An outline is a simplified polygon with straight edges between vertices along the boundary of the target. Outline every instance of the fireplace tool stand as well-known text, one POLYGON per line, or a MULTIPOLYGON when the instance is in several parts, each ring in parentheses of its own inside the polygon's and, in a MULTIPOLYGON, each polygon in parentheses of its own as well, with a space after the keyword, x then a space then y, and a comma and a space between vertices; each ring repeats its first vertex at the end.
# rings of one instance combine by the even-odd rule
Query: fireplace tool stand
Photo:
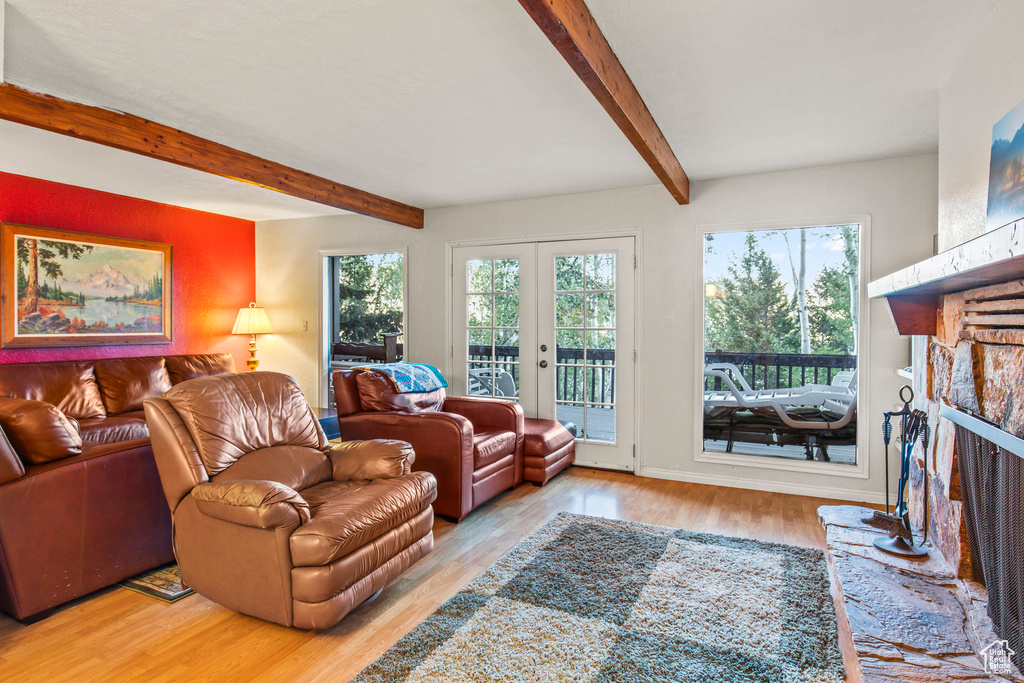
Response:
POLYGON ((883 440, 886 448, 885 473, 885 512, 877 511, 862 521, 887 531, 890 535, 877 537, 873 543, 876 548, 891 554, 909 558, 925 558, 929 552, 923 545, 927 541, 928 521, 928 476, 926 467, 924 482, 925 515, 922 545, 915 544, 914 534, 906 498, 914 447, 918 441, 922 441, 926 459, 929 439, 929 428, 925 411, 910 408, 915 394, 910 386, 903 386, 898 394, 904 404, 900 411, 885 411, 881 427, 883 440), (889 511, 889 448, 893 431, 892 418, 900 418, 900 473, 896 505, 892 512, 889 511))

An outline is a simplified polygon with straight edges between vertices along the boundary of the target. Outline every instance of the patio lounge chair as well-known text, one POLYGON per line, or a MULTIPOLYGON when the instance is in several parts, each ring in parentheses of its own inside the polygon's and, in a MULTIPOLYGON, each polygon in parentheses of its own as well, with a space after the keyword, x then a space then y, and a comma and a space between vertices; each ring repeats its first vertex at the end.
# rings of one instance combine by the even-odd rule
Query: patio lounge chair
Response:
POLYGON ((829 461, 828 445, 852 445, 856 443, 856 374, 849 378, 849 386, 843 386, 848 377, 840 377, 831 385, 807 385, 797 388, 759 391, 752 389, 735 367, 728 364, 716 364, 705 368, 704 376, 719 379, 729 390, 705 392, 704 439, 727 440, 726 452, 731 452, 735 441, 773 445, 804 445, 808 460, 814 459, 815 449, 819 452, 822 460, 829 461))
MULTIPOLYGON (((714 408, 705 412, 703 424, 703 438, 708 441, 725 442, 725 452, 732 453, 736 443, 757 444, 768 446, 802 446, 807 460, 830 461, 829 448, 833 446, 848 446, 856 444, 856 418, 852 420, 843 427, 831 430, 811 429, 795 429, 782 423, 776 414, 759 409, 754 411, 714 408)), ((790 415, 802 419, 835 423, 840 419, 841 415, 816 408, 805 408, 791 409, 790 415)))
POLYGON ((837 376, 837 381, 830 385, 810 384, 801 387, 767 390, 755 390, 751 388, 735 365, 723 363, 705 366, 704 377, 719 379, 728 390, 704 392, 704 408, 725 408, 773 411, 783 423, 795 429, 839 429, 845 427, 854 417, 856 410, 857 383, 855 373, 851 376, 841 373, 842 377, 837 376), (799 406, 820 408, 841 415, 834 421, 824 418, 813 420, 804 419, 791 409, 799 406))
POLYGON ((493 382, 490 371, 485 369, 470 369, 468 375, 469 395, 492 395, 496 397, 513 398, 518 397, 518 388, 512 375, 506 371, 500 370, 495 370, 493 382))

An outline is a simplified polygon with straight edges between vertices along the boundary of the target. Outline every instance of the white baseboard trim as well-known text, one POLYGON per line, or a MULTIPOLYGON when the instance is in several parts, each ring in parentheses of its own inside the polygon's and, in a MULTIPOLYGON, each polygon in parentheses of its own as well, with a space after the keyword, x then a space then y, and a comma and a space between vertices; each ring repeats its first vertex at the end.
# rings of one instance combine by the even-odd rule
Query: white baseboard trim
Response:
POLYGON ((709 485, 806 496, 818 498, 827 498, 855 502, 864 502, 878 504, 885 504, 885 493, 840 488, 813 486, 788 482, 760 480, 722 475, 704 474, 646 467, 641 469, 639 476, 709 485))

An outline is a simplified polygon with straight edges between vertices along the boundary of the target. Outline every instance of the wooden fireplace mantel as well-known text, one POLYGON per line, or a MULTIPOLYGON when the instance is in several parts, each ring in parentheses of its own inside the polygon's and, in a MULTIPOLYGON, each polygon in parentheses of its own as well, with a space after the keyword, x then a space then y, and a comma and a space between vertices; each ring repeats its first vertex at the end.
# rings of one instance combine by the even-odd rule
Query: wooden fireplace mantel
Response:
POLYGON ((1020 279, 1024 279, 1024 218, 989 232, 959 246, 869 283, 868 297, 886 299, 898 333, 902 335, 936 335, 939 299, 942 295, 1020 279))

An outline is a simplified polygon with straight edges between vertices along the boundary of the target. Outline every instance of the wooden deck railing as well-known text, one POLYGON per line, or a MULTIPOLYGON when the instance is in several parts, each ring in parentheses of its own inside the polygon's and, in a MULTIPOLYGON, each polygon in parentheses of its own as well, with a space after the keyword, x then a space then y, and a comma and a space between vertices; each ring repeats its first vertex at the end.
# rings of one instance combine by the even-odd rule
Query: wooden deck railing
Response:
POLYGON ((331 348, 331 356, 332 360, 378 362, 385 362, 390 363, 400 361, 403 357, 404 345, 397 342, 400 333, 384 334, 385 344, 377 344, 354 342, 338 342, 333 344, 331 348))
MULTIPOLYGON (((615 350, 590 350, 588 359, 584 357, 584 349, 557 347, 555 357, 556 387, 556 400, 581 403, 585 400, 591 403, 615 403, 615 350)), ((469 362, 496 361, 498 371, 505 371, 512 375, 517 387, 520 381, 519 346, 495 346, 493 358, 490 346, 469 346, 469 362)))
MULTIPOLYGON (((808 384, 830 384, 838 372, 857 369, 857 355, 791 354, 750 353, 737 353, 716 351, 705 353, 704 364, 719 363, 730 363, 738 367, 750 386, 755 389, 769 389, 798 387, 808 384)), ((704 385, 706 391, 722 389, 721 378, 706 378, 704 385)))
POLYGON ((353 363, 390 363, 402 360, 405 346, 397 341, 400 333, 390 333, 383 335, 385 344, 376 344, 356 342, 339 342, 332 344, 328 374, 328 408, 332 409, 336 408, 333 386, 333 373, 335 368, 344 367, 353 363))
MULTIPOLYGON (((737 366, 749 384, 756 389, 767 389, 797 387, 807 384, 830 384, 838 372, 856 369, 857 357, 853 355, 739 353, 719 351, 705 353, 704 363, 731 363, 737 366)), ((615 403, 615 350, 590 350, 587 358, 583 349, 557 347, 555 356, 556 388, 556 400, 570 402, 615 403)), ((512 375, 516 387, 520 386, 519 346, 495 346, 492 353, 491 346, 469 346, 469 362, 495 362, 498 371, 505 371, 512 375)), ((335 353, 364 354, 366 359, 384 359, 384 345, 363 345, 337 344, 334 349, 335 353)), ((704 384, 704 390, 721 390, 721 380, 708 378, 704 384)), ((397 345, 397 352, 400 359, 403 346, 397 345)))

